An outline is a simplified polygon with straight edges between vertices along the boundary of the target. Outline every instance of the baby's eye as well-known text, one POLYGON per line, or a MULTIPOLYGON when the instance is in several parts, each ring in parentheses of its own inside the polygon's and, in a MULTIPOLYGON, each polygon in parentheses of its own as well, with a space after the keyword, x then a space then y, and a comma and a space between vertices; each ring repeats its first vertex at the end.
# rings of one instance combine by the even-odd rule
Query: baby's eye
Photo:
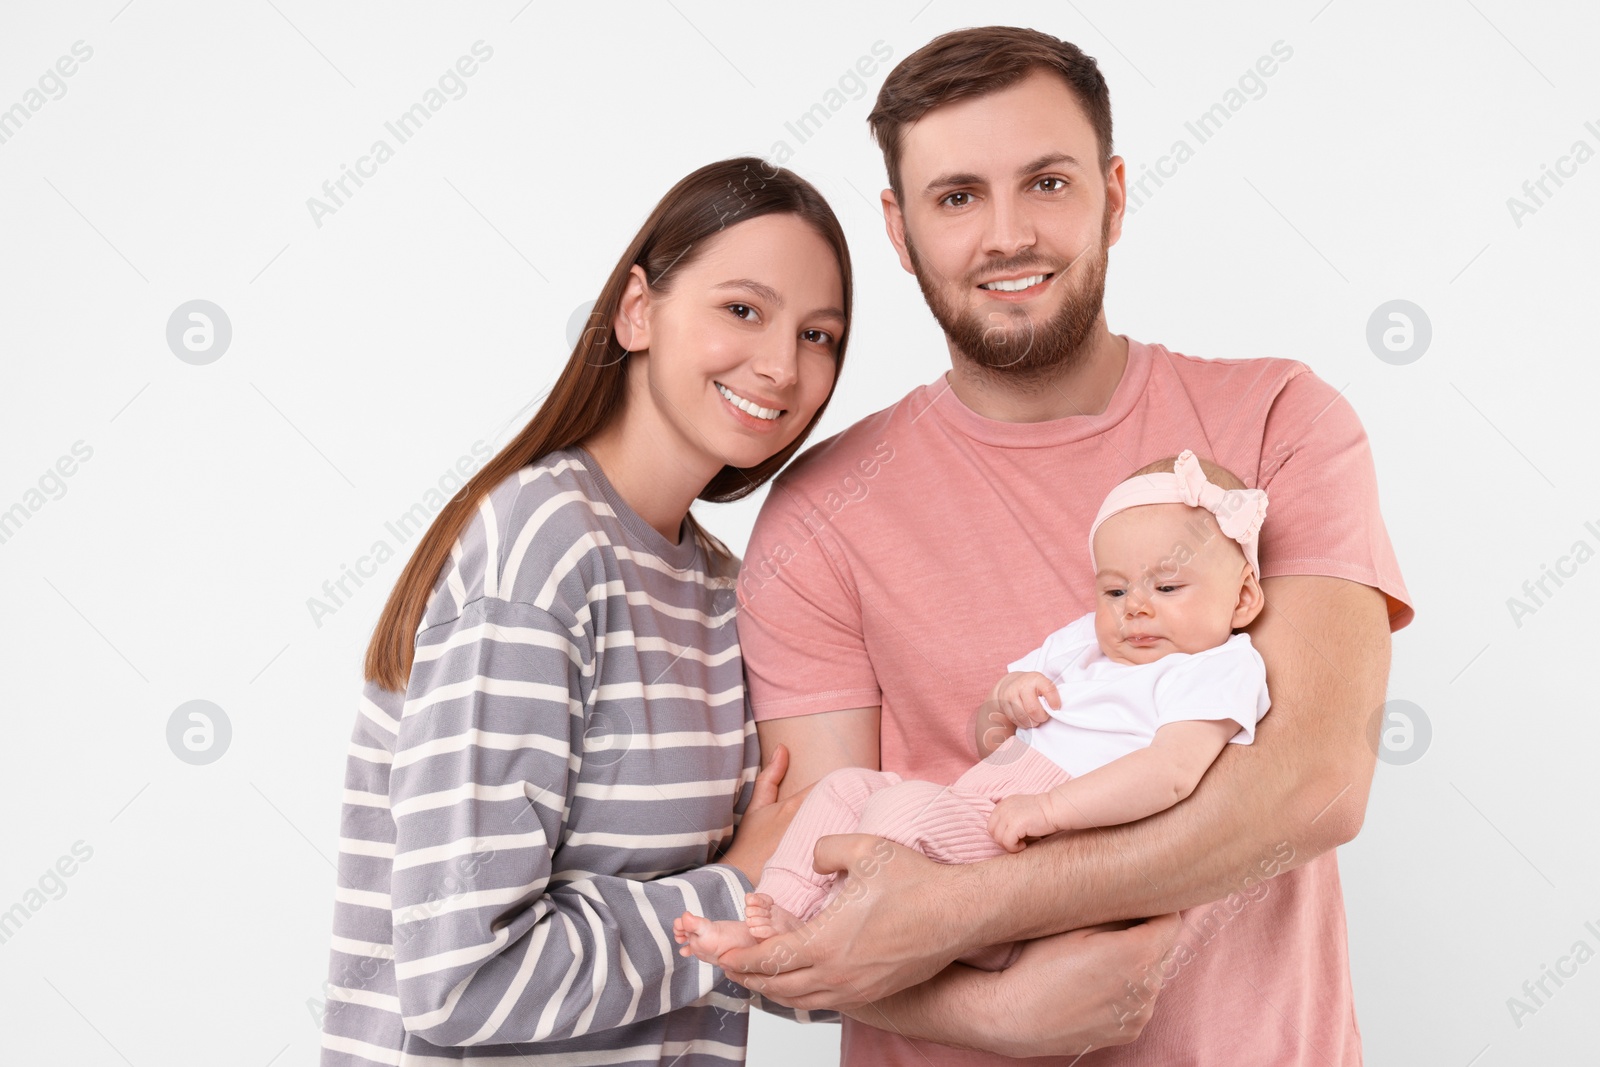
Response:
POLYGON ((1104 591, 1104 595, 1110 597, 1119 597, 1125 594, 1125 590, 1115 589, 1109 589, 1104 591))
POLYGON ((1161 585, 1156 587, 1157 591, 1165 593, 1177 591, 1181 587, 1177 585, 1168 584, 1166 585, 1161 585))

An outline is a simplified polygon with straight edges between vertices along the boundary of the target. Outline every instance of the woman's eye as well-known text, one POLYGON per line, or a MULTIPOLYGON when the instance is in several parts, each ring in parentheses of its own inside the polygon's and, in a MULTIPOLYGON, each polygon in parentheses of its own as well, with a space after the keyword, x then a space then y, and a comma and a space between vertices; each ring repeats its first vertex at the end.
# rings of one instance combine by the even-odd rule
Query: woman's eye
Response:
POLYGON ((826 345, 832 342, 832 336, 825 331, 817 329, 809 329, 802 332, 802 337, 809 342, 826 345))
POLYGON ((728 310, 732 311, 734 315, 742 320, 748 321, 755 313, 754 309, 747 305, 739 304, 731 304, 726 306, 728 310))

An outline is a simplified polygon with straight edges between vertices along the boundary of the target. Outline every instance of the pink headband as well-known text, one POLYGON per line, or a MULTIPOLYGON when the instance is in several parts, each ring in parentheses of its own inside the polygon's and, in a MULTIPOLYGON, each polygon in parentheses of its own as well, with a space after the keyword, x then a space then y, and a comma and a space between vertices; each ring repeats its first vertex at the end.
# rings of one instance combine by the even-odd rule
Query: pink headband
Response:
POLYGON ((1173 473, 1162 472, 1133 477, 1115 486, 1104 500, 1089 533, 1091 567, 1097 570, 1093 549, 1094 534, 1104 521, 1118 512, 1139 506, 1163 503, 1180 503, 1204 508, 1214 515, 1223 534, 1240 544, 1247 561, 1259 580, 1258 535, 1267 511, 1267 494, 1261 489, 1226 490, 1207 479, 1199 461, 1190 449, 1178 455, 1173 473))

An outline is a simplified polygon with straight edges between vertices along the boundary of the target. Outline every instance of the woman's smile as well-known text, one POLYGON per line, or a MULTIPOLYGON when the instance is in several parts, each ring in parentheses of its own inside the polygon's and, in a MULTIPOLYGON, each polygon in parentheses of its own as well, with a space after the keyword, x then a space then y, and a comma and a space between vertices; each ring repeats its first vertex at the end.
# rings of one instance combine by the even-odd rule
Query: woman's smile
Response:
POLYGON ((723 401, 723 405, 740 425, 752 430, 767 432, 776 428, 787 409, 766 406, 729 388, 721 382, 713 381, 723 401))

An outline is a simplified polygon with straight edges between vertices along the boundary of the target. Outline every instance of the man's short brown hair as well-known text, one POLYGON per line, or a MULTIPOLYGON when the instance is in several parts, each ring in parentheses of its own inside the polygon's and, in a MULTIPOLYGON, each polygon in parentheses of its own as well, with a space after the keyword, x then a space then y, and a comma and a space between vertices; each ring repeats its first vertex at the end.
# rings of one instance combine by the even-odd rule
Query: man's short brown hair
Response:
POLYGON ((886 78, 867 120, 874 138, 883 152, 890 185, 900 203, 905 204, 899 172, 904 129, 940 105, 1001 90, 1044 68, 1062 76, 1090 120, 1098 141, 1101 172, 1105 173, 1112 154, 1112 123, 1108 88, 1094 58, 1083 53, 1076 45, 1032 29, 1005 26, 960 29, 939 36, 901 61, 886 78))

